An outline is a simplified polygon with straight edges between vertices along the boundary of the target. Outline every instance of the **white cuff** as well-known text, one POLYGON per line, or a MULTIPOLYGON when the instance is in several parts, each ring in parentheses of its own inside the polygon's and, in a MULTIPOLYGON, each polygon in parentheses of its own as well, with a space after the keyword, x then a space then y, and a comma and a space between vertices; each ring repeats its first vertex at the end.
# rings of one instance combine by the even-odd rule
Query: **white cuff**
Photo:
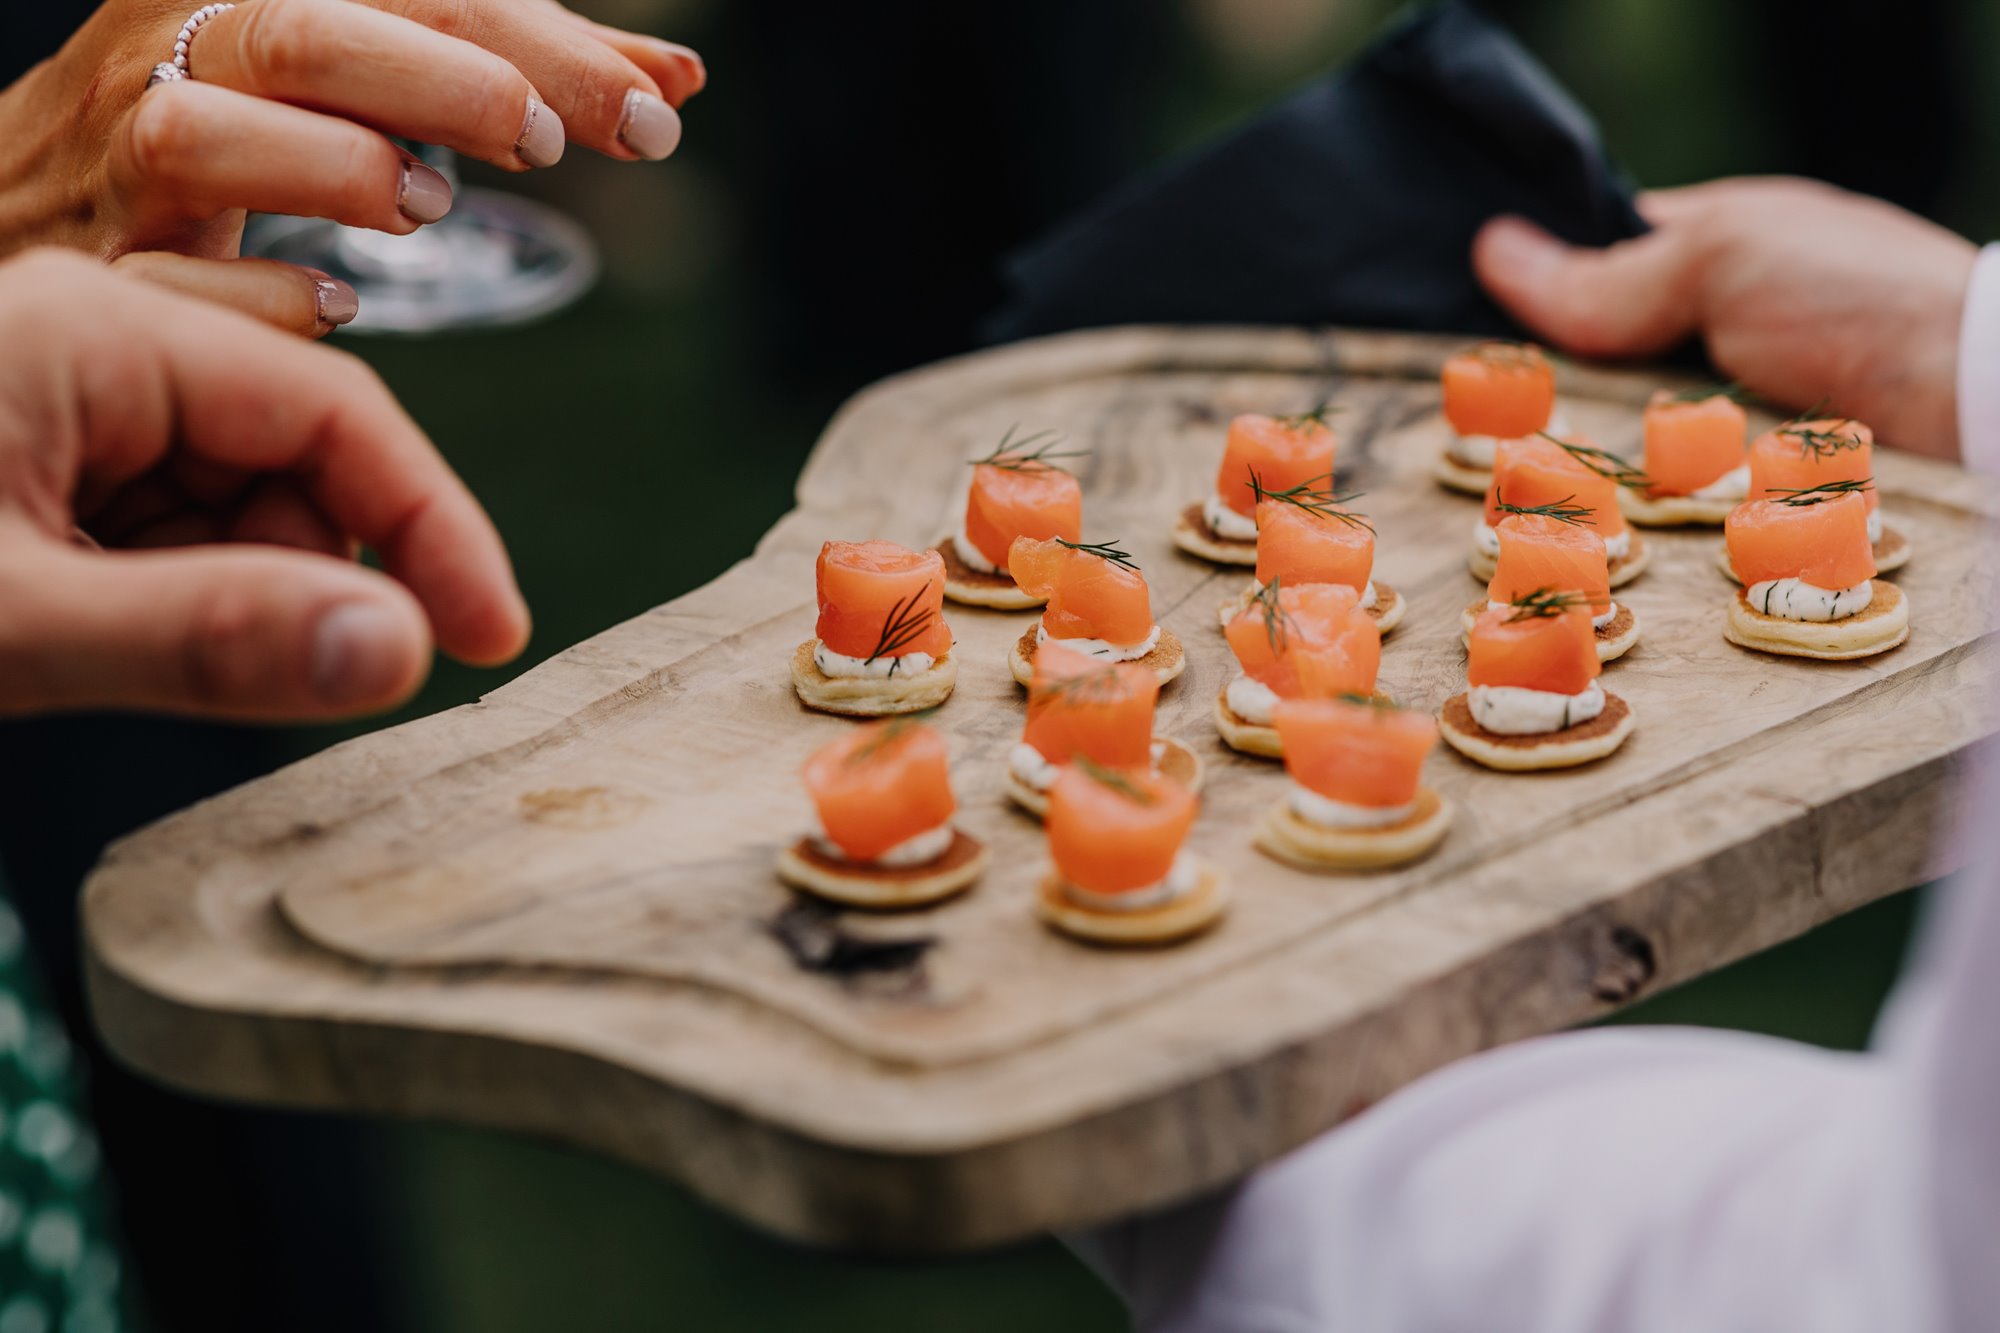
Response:
POLYGON ((1958 369, 1958 407, 1961 454, 1965 467, 2000 476, 2000 243, 1985 247, 1978 257, 1967 292, 1962 319, 1958 369))

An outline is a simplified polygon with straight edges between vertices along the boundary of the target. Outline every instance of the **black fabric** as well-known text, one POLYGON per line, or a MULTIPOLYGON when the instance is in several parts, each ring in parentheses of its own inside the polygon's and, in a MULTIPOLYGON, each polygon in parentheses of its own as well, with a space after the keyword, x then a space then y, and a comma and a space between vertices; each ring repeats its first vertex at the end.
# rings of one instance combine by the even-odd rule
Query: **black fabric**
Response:
POLYGON ((1479 224, 1498 212, 1520 212, 1574 243, 1604 244, 1644 232, 1623 174, 1609 161, 1589 117, 1511 36, 1471 4, 1451 0, 1420 8, 1394 26, 1346 70, 1325 77, 1228 137, 1125 188, 1008 262, 1011 300, 985 327, 989 341, 1005 341, 1072 328, 1141 322, 1339 324, 1506 334, 1517 330, 1479 290, 1469 266, 1469 245, 1479 224))

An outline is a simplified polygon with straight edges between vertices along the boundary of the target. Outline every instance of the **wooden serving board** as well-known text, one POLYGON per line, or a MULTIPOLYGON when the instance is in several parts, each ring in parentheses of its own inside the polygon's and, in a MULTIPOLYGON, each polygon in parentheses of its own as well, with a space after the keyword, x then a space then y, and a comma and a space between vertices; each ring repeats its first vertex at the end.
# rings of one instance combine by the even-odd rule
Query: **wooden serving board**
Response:
MULTIPOLYGON (((1947 868, 1937 839, 1967 747, 1984 735, 1997 579, 1980 536, 1992 498, 1961 470, 1901 455, 1878 456, 1883 508, 1918 548, 1899 581, 1914 606, 1909 644, 1875 661, 1827 665, 1753 655, 1726 645, 1714 532, 1647 532, 1653 568, 1619 596, 1641 616, 1643 642, 1606 677, 1637 713, 1638 733, 1613 760, 1563 774, 1502 777, 1440 751, 1429 775, 1460 813, 1440 852, 1401 872, 1314 878, 1254 853, 1249 830, 1284 788, 1281 768, 1221 748, 1210 712, 1233 667, 1215 613, 1246 581, 1172 551, 1168 527, 1210 484, 1231 414, 1340 403, 1341 482, 1362 488, 1379 534, 1378 573, 1412 602, 1385 651, 1381 682, 1402 702, 1432 709, 1463 686, 1458 612, 1481 591, 1464 566, 1477 505, 1436 488, 1427 472, 1445 436, 1435 383, 1447 340, 1355 333, 1123 330, 1050 339, 915 372, 864 393, 836 418, 800 481, 798 508, 719 581, 573 648, 477 704, 352 743, 167 820, 113 848, 88 885, 86 911, 98 1015, 113 1045, 140 1068, 201 1092, 337 1109, 446 1117, 563 1137, 660 1170, 757 1223, 814 1242, 890 1252, 964 1249, 1184 1198, 1284 1152, 1425 1071, 1469 1051, 1606 1012, 1947 868), (935 722, 952 740, 961 826, 991 845, 994 868, 969 896, 922 914, 871 916, 803 910, 770 869, 810 814, 794 773, 808 753, 852 724, 798 706, 786 663, 814 624, 812 561, 823 539, 881 536, 924 545, 946 530, 972 456, 1014 425, 1061 430, 1082 447, 1087 539, 1119 539, 1147 571, 1158 618, 1186 644, 1190 668, 1161 698, 1160 729, 1193 743, 1209 770, 1194 846, 1233 882, 1235 910, 1217 932, 1171 951, 1117 952, 1078 946, 1039 927, 1029 905, 1046 857, 1038 824, 1005 804, 999 779, 1023 716, 1005 652, 1029 618, 950 607, 961 683, 935 722)), ((1574 425, 1613 449, 1636 445, 1637 409, 1658 378, 1566 367, 1563 400, 1574 425)))

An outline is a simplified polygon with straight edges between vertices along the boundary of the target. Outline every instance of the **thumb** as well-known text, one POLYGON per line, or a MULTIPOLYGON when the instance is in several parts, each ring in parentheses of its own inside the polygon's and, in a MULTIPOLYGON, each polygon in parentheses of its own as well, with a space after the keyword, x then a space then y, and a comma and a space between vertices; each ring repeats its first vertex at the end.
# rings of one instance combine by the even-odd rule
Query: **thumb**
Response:
POLYGON ((1696 330, 1698 310, 1698 259, 1681 230, 1669 227, 1601 249, 1572 247, 1521 217, 1503 216, 1488 221, 1473 240, 1473 263, 1476 275, 1495 300, 1540 337, 1575 354, 1618 359, 1664 352, 1696 330))
POLYGON ((238 719, 323 719, 379 710, 408 698, 427 673, 432 647, 427 623, 412 595, 387 577, 331 557, 274 548, 224 547, 157 553, 92 552, 40 542, 16 546, 0 559, 0 714, 88 708, 135 709, 238 719))

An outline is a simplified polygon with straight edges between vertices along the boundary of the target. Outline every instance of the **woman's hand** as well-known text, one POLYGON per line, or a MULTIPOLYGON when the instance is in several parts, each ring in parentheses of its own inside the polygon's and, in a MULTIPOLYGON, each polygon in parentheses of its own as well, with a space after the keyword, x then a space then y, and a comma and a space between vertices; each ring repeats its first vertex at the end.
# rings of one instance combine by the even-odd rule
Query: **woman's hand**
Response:
POLYGON ((1866 421, 1888 442, 1934 456, 1957 457, 1956 385, 1960 320, 1977 250, 1965 239, 1888 204, 1802 179, 1734 179, 1644 195, 1639 206, 1656 231, 1602 250, 1573 249, 1518 218, 1495 219, 1476 238, 1473 261, 1482 282, 1497 300, 1539 336, 1580 355, 1618 359, 1654 355, 1699 332, 1718 368, 1760 395, 1798 408, 1825 401, 1829 411, 1866 421))
MULTIPOLYGON (((0 256, 34 244, 62 244, 111 261, 138 251, 169 251, 199 261, 234 260, 246 211, 313 216, 402 235, 444 216, 452 202, 446 181, 391 142, 391 135, 449 148, 512 171, 552 165, 572 141, 620 159, 663 159, 680 141, 678 107, 703 86, 701 59, 687 48, 593 24, 550 0, 244 0, 199 28, 188 52, 191 80, 146 87, 153 66, 172 57, 176 35, 197 0, 108 0, 57 55, 0 94, 0 256)), ((326 289, 304 271, 277 265, 230 272, 206 261, 148 272, 303 332, 324 332, 326 289)))
POLYGON ((433 642, 463 660, 485 664, 509 660, 525 646, 529 620, 500 540, 482 510, 375 376, 354 358, 281 334, 230 311, 155 289, 75 256, 47 250, 0 263, 0 466, 0 715, 70 708, 130 708, 238 718, 323 718, 382 709, 408 696, 426 675, 433 642), (386 576, 353 563, 362 543, 380 555, 386 576))

